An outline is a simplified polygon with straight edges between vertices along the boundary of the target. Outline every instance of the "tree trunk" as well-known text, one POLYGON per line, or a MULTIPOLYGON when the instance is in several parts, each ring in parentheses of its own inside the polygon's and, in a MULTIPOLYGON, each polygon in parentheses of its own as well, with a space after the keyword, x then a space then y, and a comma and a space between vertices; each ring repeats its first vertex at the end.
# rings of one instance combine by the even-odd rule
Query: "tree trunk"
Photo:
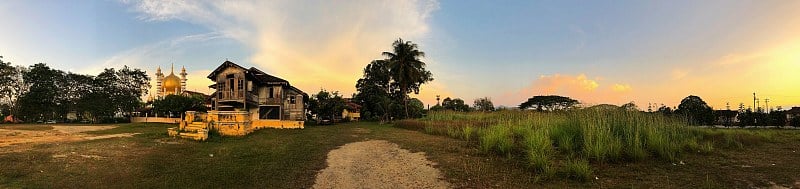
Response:
POLYGON ((408 119, 409 117, 407 102, 408 102, 407 89, 406 90, 404 86, 403 94, 404 100, 403 98, 404 102, 405 115, 406 117, 404 118, 408 119))

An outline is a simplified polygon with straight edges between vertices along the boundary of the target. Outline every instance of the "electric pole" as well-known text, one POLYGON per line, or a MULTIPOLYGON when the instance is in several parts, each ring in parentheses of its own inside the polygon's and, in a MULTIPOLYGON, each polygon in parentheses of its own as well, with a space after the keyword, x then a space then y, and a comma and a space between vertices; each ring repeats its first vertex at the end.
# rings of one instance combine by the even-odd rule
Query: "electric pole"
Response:
POLYGON ((765 102, 766 109, 765 109, 767 113, 769 113, 769 109, 770 111, 768 103, 769 102, 769 98, 767 98, 766 97, 765 102))
POLYGON ((756 103, 757 101, 756 94, 754 91, 753 96, 753 109, 754 107, 753 112, 757 111, 756 110, 756 106, 757 107, 756 103))

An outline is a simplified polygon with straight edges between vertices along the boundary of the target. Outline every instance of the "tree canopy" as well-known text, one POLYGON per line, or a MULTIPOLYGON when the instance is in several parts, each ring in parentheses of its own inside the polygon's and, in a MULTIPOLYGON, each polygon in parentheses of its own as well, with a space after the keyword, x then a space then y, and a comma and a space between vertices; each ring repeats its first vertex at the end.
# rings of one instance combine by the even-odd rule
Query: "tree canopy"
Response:
POLYGON ((521 103, 519 106, 520 109, 526 109, 533 108, 539 111, 546 111, 563 110, 567 110, 573 108, 580 103, 576 100, 572 99, 568 97, 553 95, 549 95, 547 96, 534 96, 530 98, 525 102, 521 103))
POLYGON ((161 99, 157 99, 153 101, 153 111, 159 115, 163 115, 176 116, 181 115, 187 111, 194 111, 203 112, 207 111, 205 104, 205 100, 203 96, 199 95, 188 96, 178 95, 168 95, 161 99))
POLYGON ((495 109, 495 108, 490 98, 488 97, 482 97, 484 98, 479 98, 474 100, 473 107, 478 111, 494 111, 495 109))
POLYGON ((690 95, 683 99, 675 112, 682 115, 686 116, 687 120, 690 124, 705 125, 712 125, 715 119, 712 108, 704 101, 698 96, 690 95))
POLYGON ((141 97, 146 95, 150 87, 149 83, 150 79, 145 72, 139 69, 133 69, 126 66, 119 70, 106 69, 96 76, 85 75, 66 72, 51 68, 43 63, 34 64, 26 68, 21 66, 15 67, 0 60, 0 103, 10 107, 9 112, 22 120, 28 122, 46 120, 55 120, 66 121, 68 112, 76 112, 79 119, 87 112, 94 118, 109 118, 117 114, 128 115, 142 105, 141 97))
POLYGON ((397 39, 392 45, 394 49, 390 52, 383 52, 382 54, 387 57, 389 71, 389 75, 393 84, 398 88, 403 95, 403 99, 405 111, 405 117, 409 117, 408 102, 407 94, 413 92, 418 95, 419 89, 422 84, 429 82, 433 80, 432 74, 425 69, 425 63, 420 60, 420 58, 425 56, 425 53, 419 50, 418 45, 410 41, 405 41, 402 39, 397 39))
POLYGON ((450 97, 446 97, 446 98, 442 100, 442 108, 446 110, 451 110, 456 111, 467 112, 471 110, 469 106, 470 105, 465 104, 464 100, 463 100, 459 98, 451 99, 450 97))
POLYGON ((318 118, 327 119, 334 119, 340 117, 346 105, 345 100, 336 91, 332 92, 321 90, 316 94, 312 95, 309 101, 309 111, 313 114, 317 114, 318 118))
POLYGON ((425 63, 418 59, 424 56, 424 52, 420 51, 415 43, 399 39, 393 43, 393 51, 381 53, 388 58, 381 60, 374 60, 367 65, 364 69, 362 78, 359 79, 356 85, 358 93, 354 95, 354 101, 362 106, 361 111, 361 115, 363 119, 378 119, 382 121, 387 121, 396 118, 404 118, 421 117, 424 113, 424 104, 417 99, 419 104, 408 104, 413 103, 414 99, 409 99, 408 94, 412 92, 418 93, 421 85, 433 80, 432 75, 429 71, 425 70, 425 63))

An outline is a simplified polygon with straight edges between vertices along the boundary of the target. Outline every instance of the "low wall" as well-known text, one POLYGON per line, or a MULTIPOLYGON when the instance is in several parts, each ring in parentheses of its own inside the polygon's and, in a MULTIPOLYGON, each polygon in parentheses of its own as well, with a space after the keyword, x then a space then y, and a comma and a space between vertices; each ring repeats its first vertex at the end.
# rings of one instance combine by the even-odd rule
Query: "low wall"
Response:
POLYGON ((255 120, 251 122, 253 129, 270 128, 297 128, 301 129, 305 126, 303 121, 296 121, 276 120, 255 120))
POLYGON ((181 120, 181 118, 174 118, 154 117, 132 117, 131 120, 132 123, 179 123, 181 120))

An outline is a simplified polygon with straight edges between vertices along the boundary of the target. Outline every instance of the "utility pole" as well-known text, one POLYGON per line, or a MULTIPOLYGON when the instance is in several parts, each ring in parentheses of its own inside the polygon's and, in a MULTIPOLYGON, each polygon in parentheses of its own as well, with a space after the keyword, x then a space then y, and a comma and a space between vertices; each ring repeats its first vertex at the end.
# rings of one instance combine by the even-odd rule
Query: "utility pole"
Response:
POLYGON ((754 91, 753 96, 753 109, 754 107, 753 112, 757 111, 756 110, 756 106, 757 107, 756 103, 757 101, 756 94, 754 91))
POLYGON ((766 109, 765 109, 767 113, 769 113, 769 109, 770 111, 768 103, 769 102, 769 98, 767 98, 766 97, 765 102, 766 109))

